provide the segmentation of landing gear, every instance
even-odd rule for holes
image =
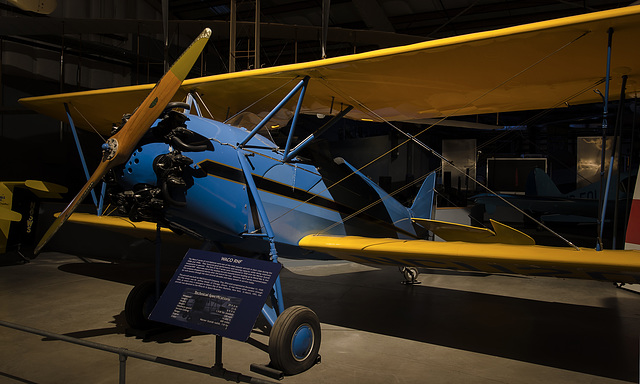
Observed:
[[[414,267],[399,267],[399,270],[403,275],[405,279],[406,280],[401,283],[408,285],[413,285],[420,284],[421,282],[417,280],[419,273],[418,269]]]
[[[125,318],[128,325],[135,330],[146,330],[157,327],[161,324],[148,319],[156,303],[156,286],[155,281],[151,280],[149,281],[145,281],[135,286],[128,295],[125,305]],[[161,283],[161,292],[163,291],[167,284]]]
[[[272,366],[288,375],[298,374],[308,369],[320,361],[319,351],[321,339],[320,323],[316,314],[308,308],[303,306],[292,306],[283,311],[278,317],[272,328],[269,340],[269,353]]]

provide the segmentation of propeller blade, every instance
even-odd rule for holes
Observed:
[[[34,253],[37,254],[59,229],[93,188],[111,168],[123,163],[129,158],[139,141],[171,100],[188,74],[207,42],[211,35],[211,30],[207,27],[181,55],[148,95],[121,129],[107,141],[104,148],[103,157],[99,165],[87,182],[71,202],[53,223],[35,248]]]

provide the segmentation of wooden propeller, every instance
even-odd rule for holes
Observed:
[[[207,27],[182,54],[160,80],[126,123],[115,135],[108,139],[107,144],[103,145],[104,150],[102,160],[88,181],[64,210],[56,219],[35,248],[34,253],[38,253],[66,221],[88,194],[110,169],[125,162],[129,158],[139,141],[171,100],[177,91],[203,49],[211,35],[211,30]]]

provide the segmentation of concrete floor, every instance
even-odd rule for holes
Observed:
[[[611,383],[638,382],[640,296],[605,283],[583,281],[445,272],[422,273],[420,286],[400,285],[400,275],[395,268],[373,268],[345,262],[311,262],[284,260],[285,268],[281,274],[287,306],[301,304],[314,309],[322,322],[322,363],[299,375],[285,378],[284,383]],[[137,263],[86,262],[68,253],[45,252],[28,264],[14,266],[5,254],[0,256],[0,318],[6,321],[87,340],[205,366],[213,365],[214,337],[178,328],[145,340],[126,335],[123,311],[124,302],[133,282],[149,272],[149,266]],[[116,383],[118,379],[118,356],[0,326],[0,383]],[[127,383],[216,383],[224,380],[196,373],[130,358],[126,367]],[[250,363],[268,363],[268,355],[258,347],[267,343],[267,337],[258,330],[251,336],[252,344],[225,339],[223,356],[224,368],[265,379],[249,370]]]

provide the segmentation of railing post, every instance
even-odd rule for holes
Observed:
[[[124,353],[119,353],[119,362],[120,360],[119,367],[119,384],[125,384],[126,380],[126,365],[127,357]]]

